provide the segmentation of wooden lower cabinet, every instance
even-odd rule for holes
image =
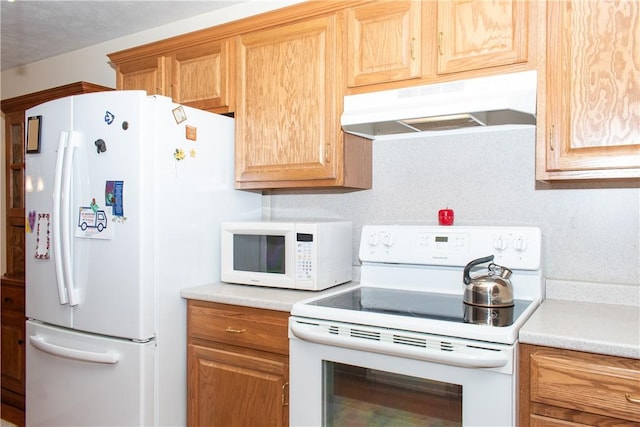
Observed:
[[[277,311],[190,300],[188,304],[188,341],[187,358],[188,380],[187,425],[192,426],[224,427],[239,426],[288,426],[288,326],[289,313]]]
[[[0,290],[1,308],[1,329],[0,333],[1,365],[1,398],[3,403],[7,403],[17,408],[24,409],[25,383],[25,352],[26,348],[25,339],[24,290],[24,280],[20,278],[12,278],[4,276],[1,280]]]
[[[640,426],[640,360],[581,352],[533,345],[520,344],[520,368],[519,425],[536,427],[573,426],[593,425],[600,426]]]

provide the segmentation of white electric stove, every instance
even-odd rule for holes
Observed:
[[[389,385],[388,375],[400,377],[391,381],[396,388],[417,382],[441,385],[425,387],[431,391],[459,387],[459,408],[437,420],[445,425],[511,425],[515,423],[516,360],[518,331],[544,298],[541,264],[541,233],[537,227],[482,227],[395,225],[363,226],[359,254],[362,263],[360,284],[297,303],[292,308],[290,322],[291,398],[291,425],[339,425],[340,416],[354,405],[334,405],[333,385],[343,383],[341,379],[326,376],[348,371],[344,366],[366,370],[362,391],[371,387],[376,378],[387,378],[382,382]],[[495,256],[493,262],[512,270],[514,305],[509,307],[479,307],[463,303],[463,269],[469,262],[489,255]],[[501,406],[487,412],[495,400],[487,398],[487,393],[500,397]],[[471,277],[488,273],[486,264],[471,271]],[[368,395],[354,400],[372,405],[377,398]],[[316,396],[318,403],[308,407],[308,394]],[[413,394],[431,396],[422,385]],[[413,413],[410,408],[402,408],[401,414]],[[368,372],[383,372],[382,376],[372,376]],[[417,425],[427,420],[416,418]],[[299,380],[302,371],[307,378]]]

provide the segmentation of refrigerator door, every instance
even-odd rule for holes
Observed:
[[[26,159],[26,182],[32,182],[33,191],[27,190],[27,217],[36,219],[27,236],[27,317],[52,324],[111,336],[147,340],[154,337],[153,237],[151,212],[152,192],[153,160],[149,154],[155,147],[155,125],[153,115],[149,113],[149,99],[143,91],[116,91],[75,96],[42,104],[27,111],[27,116],[41,116],[41,153],[28,155]]]
[[[28,320],[26,331],[27,340],[26,359],[27,367],[26,426],[141,426],[154,425],[153,395],[154,383],[153,363],[156,343],[152,342],[142,344],[129,341],[96,336],[40,324]]]
[[[61,169],[56,175],[56,165],[62,166],[64,146],[68,141],[69,131],[72,127],[72,98],[62,98],[30,109],[26,113],[29,140],[39,137],[38,151],[26,153],[25,190],[26,211],[27,215],[25,240],[26,276],[26,317],[34,317],[46,322],[66,327],[72,327],[72,311],[68,304],[68,298],[62,270],[62,255],[59,229],[60,223],[55,221],[59,212],[54,210],[54,183],[56,178],[62,179]],[[39,127],[31,126],[31,118],[38,119]],[[63,198],[62,193],[56,192],[56,198]]]
[[[73,127],[65,162],[73,165],[69,178],[71,197],[68,216],[61,218],[71,237],[72,279],[68,285],[69,303],[73,308],[73,329],[119,337],[146,340],[154,337],[154,255],[155,233],[162,230],[153,230],[153,160],[152,151],[158,149],[156,137],[156,118],[150,112],[150,100],[143,91],[115,91],[75,96],[73,100]],[[63,188],[67,177],[63,175]]]

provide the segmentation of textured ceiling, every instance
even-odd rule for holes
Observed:
[[[1,71],[96,44],[229,6],[246,0],[191,1],[185,0],[146,1],[142,0],[80,1],[34,0],[17,0],[13,2],[0,0]]]

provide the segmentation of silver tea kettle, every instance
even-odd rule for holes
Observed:
[[[493,255],[477,259],[470,262],[465,266],[463,274],[464,288],[464,303],[474,305],[486,307],[508,307],[513,305],[513,290],[511,282],[509,278],[513,272],[509,269],[492,263],[494,256]],[[491,262],[488,267],[489,272],[487,275],[483,275],[472,278],[470,276],[470,271],[473,267],[487,262]]]

